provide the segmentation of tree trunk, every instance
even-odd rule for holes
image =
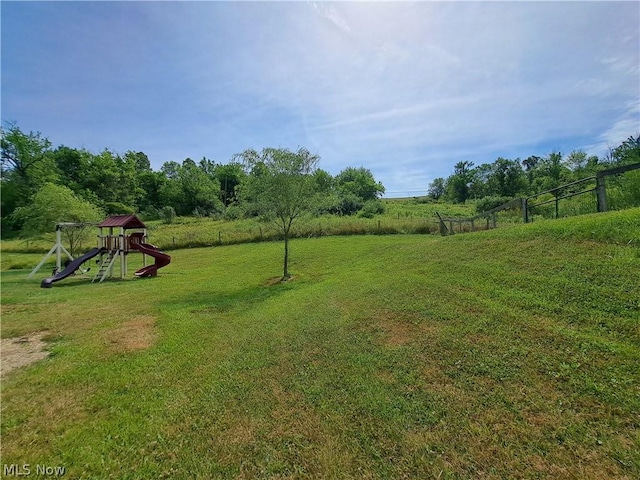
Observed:
[[[284,234],[284,257],[283,276],[282,280],[287,280],[290,276],[288,270],[289,245],[289,233],[287,230]]]

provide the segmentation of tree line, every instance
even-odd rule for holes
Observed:
[[[24,133],[14,122],[3,125],[1,133],[1,215],[3,237],[52,229],[56,221],[89,221],[105,215],[136,213],[147,219],[170,219],[174,216],[205,216],[230,219],[261,215],[260,209],[249,191],[252,180],[264,173],[265,161],[274,149],[265,149],[261,152],[246,150],[235,155],[226,163],[217,163],[205,157],[198,161],[188,158],[182,161],[167,161],[156,171],[145,153],[130,151],[120,155],[106,148],[99,153],[61,145],[55,149],[49,140],[39,132]],[[318,193],[313,209],[314,213],[327,213],[341,215],[372,215],[384,209],[379,199],[386,189],[365,167],[346,167],[336,177],[318,167],[307,173],[313,183],[313,191]]]
[[[428,186],[428,196],[434,200],[443,200],[456,203],[463,203],[469,200],[477,200],[477,211],[485,211],[508,201],[513,198],[547,191],[562,185],[594,175],[599,171],[617,166],[640,162],[640,135],[630,137],[615,148],[610,148],[606,155],[602,157],[588,154],[581,150],[576,150],[565,156],[558,152],[553,152],[544,157],[531,156],[523,160],[499,158],[492,163],[486,163],[476,166],[471,161],[460,161],[454,167],[454,172],[447,178],[436,178]]]
[[[98,220],[106,215],[136,213],[146,220],[163,219],[169,221],[176,216],[205,216],[229,219],[260,216],[264,213],[257,195],[251,188],[257,178],[263,177],[274,158],[287,158],[290,153],[313,162],[314,168],[303,174],[311,182],[313,203],[307,210],[315,214],[358,215],[370,217],[385,210],[379,199],[385,190],[366,167],[347,167],[335,176],[317,167],[318,159],[303,148],[296,152],[280,149],[246,150],[235,155],[226,163],[217,163],[204,157],[198,162],[188,158],[180,162],[168,160],[155,172],[146,153],[130,151],[120,155],[108,149],[95,153],[62,145],[56,148],[39,132],[24,133],[16,124],[9,123],[0,128],[2,158],[0,179],[2,235],[6,238],[20,232],[28,234],[51,230],[57,221],[81,221]],[[565,156],[555,151],[544,157],[531,156],[523,160],[502,158],[476,166],[470,161],[457,162],[452,175],[446,178],[436,178],[428,187],[428,197],[432,200],[459,203],[475,200],[478,211],[490,209],[515,197],[541,192],[594,174],[598,171],[616,166],[640,162],[640,135],[630,137],[601,158],[576,150]]]

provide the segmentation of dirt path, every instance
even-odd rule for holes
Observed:
[[[25,336],[0,340],[0,376],[4,376],[14,369],[29,365],[48,356],[49,352],[45,350],[46,344],[42,339],[48,332],[37,332]]]

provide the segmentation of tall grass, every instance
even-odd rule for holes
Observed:
[[[293,237],[300,238],[339,235],[401,234],[420,234],[438,232],[436,210],[445,215],[455,215],[466,214],[472,210],[472,206],[430,203],[421,203],[416,199],[384,200],[386,209],[384,214],[369,218],[355,216],[338,216],[328,215],[302,218],[294,224]],[[164,250],[247,243],[280,239],[280,232],[274,224],[262,222],[255,218],[234,220],[229,221],[198,217],[178,217],[169,224],[159,221],[147,221],[149,241]],[[51,233],[37,238],[6,240],[0,241],[0,251],[7,253],[46,253],[55,242],[55,235]],[[86,250],[94,247],[97,241],[90,236],[83,242]]]

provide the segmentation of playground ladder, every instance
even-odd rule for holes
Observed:
[[[107,276],[117,256],[118,250],[110,250],[109,252],[102,262],[99,270],[92,281],[92,283],[96,281],[100,276],[99,284],[107,277]]]

